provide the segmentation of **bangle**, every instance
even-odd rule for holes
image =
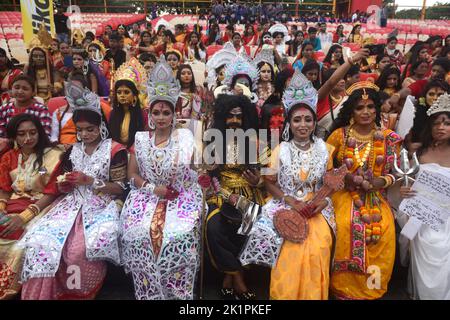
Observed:
[[[390,186],[393,182],[392,183],[392,178],[389,176],[381,176],[379,177],[385,181],[385,182],[383,186],[380,188],[384,189]]]
[[[19,217],[22,219],[24,223],[26,223],[32,220],[35,216],[33,212],[30,208],[28,208],[23,211],[23,212],[19,214]]]
[[[36,204],[33,204],[29,205],[27,209],[28,209],[35,215],[33,216],[37,216],[41,211],[41,210]]]
[[[103,181],[96,178],[94,178],[94,181],[92,185],[94,190],[97,190],[106,186],[106,183]]]
[[[6,210],[7,204],[7,200],[5,199],[0,199],[0,211],[2,211]]]
[[[348,57],[348,61],[351,65],[355,65],[355,64],[352,57],[350,56]]]
[[[146,181],[145,181],[142,186],[141,188],[151,193],[154,193],[154,190],[156,186],[155,185],[155,184],[150,183]]]

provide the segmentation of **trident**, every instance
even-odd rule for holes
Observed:
[[[408,151],[403,148],[400,153],[400,168],[398,165],[398,161],[397,154],[394,154],[394,168],[396,172],[396,175],[401,178],[396,181],[404,181],[403,186],[408,187],[410,179],[413,183],[416,180],[411,177],[418,173],[419,169],[419,162],[416,154],[414,151],[412,158],[413,163],[411,168],[410,163],[408,156]]]

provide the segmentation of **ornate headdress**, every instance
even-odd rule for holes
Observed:
[[[74,112],[78,110],[86,110],[94,112],[98,114],[101,118],[100,131],[102,140],[106,139],[108,135],[108,131],[105,123],[103,119],[101,106],[100,101],[100,97],[88,89],[75,85],[70,80],[65,82],[64,83],[65,91],[65,95],[68,103]]]
[[[371,89],[377,91],[375,92],[379,92],[380,91],[379,87],[372,82],[370,81],[360,81],[355,83],[346,90],[347,97],[348,96],[350,96],[354,91],[359,90],[363,90],[362,100],[367,100],[369,97],[366,91],[366,89]]]
[[[435,101],[427,111],[427,115],[430,116],[437,113],[444,112],[450,112],[450,96],[448,93],[444,93]]]
[[[272,35],[276,32],[280,32],[284,34],[284,37],[283,42],[289,41],[290,39],[289,32],[287,28],[284,24],[278,23],[270,27],[270,29],[268,30]]]
[[[100,53],[104,56],[106,52],[106,49],[103,43],[96,39],[95,40],[91,42],[88,46],[88,49],[91,45],[95,45],[99,47],[100,49]]]
[[[308,106],[316,113],[318,98],[318,93],[309,80],[297,69],[294,74],[292,78],[288,87],[284,91],[282,100],[285,107],[286,114],[288,114],[290,109],[295,105],[302,103]]]
[[[268,47],[263,47],[261,51],[256,55],[253,61],[256,66],[261,62],[267,63],[272,66],[273,69],[274,65],[274,58],[273,49],[267,48]]]
[[[45,49],[49,49],[53,40],[50,34],[47,30],[44,23],[42,23],[39,28],[38,32],[32,37],[28,47],[30,51],[35,48],[38,47]]]
[[[81,29],[77,28],[72,31],[72,45],[77,46],[77,45],[80,46],[82,45],[82,42],[85,36],[84,32]]]
[[[129,61],[121,65],[117,70],[114,75],[114,82],[121,80],[127,80],[133,83],[140,92],[143,92],[145,89],[145,85],[147,81],[147,72],[138,60],[133,56]]]
[[[150,105],[157,101],[165,101],[169,103],[175,107],[176,104],[181,92],[181,87],[179,81],[174,76],[171,68],[165,60],[164,56],[161,56],[160,61],[156,64],[151,73],[148,82],[148,86],[147,91]]]
[[[225,71],[225,75],[224,84],[231,90],[233,79],[237,76],[241,75],[245,75],[249,77],[252,83],[252,88],[249,88],[253,91],[256,91],[257,87],[257,83],[259,76],[259,72],[253,61],[246,55],[242,54],[237,56],[231,63],[226,65]]]
[[[207,81],[209,86],[215,86],[217,78],[216,69],[222,66],[231,64],[232,61],[236,58],[237,54],[236,50],[233,45],[229,42],[227,42],[222,49],[218,51],[207,61],[206,65],[207,77]]]

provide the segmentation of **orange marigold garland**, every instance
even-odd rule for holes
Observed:
[[[360,141],[367,144],[361,158],[360,147],[357,146],[358,139],[353,136],[353,131],[350,127],[343,156],[344,163],[352,174],[348,179],[352,182],[348,187],[354,204],[354,210],[359,212],[360,216],[365,225],[365,239],[367,244],[371,243],[375,243],[380,240],[382,229],[380,222],[381,218],[380,202],[375,192],[371,192],[373,179],[381,176],[384,162],[384,135],[380,130],[376,130],[369,141]],[[361,199],[363,195],[364,201]]]

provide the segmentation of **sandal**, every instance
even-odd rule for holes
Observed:
[[[236,294],[236,299],[239,300],[256,300],[256,294],[250,291],[248,291],[240,294]]]
[[[220,291],[220,296],[221,296],[223,300],[235,300],[235,293],[233,288],[222,288]]]

